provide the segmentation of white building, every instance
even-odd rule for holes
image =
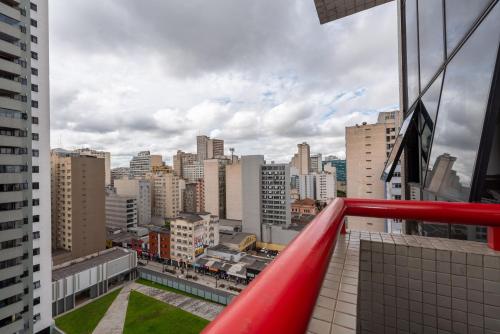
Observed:
[[[113,191],[108,191],[106,194],[106,201],[105,205],[106,213],[106,227],[111,228],[119,228],[125,231],[130,228],[137,227],[138,218],[137,215],[137,200],[135,196],[119,195]]]
[[[300,174],[299,177],[298,189],[299,191],[299,198],[302,199],[308,198],[313,199],[317,198],[316,197],[316,174]]]
[[[0,1],[0,73],[0,126],[2,130],[0,137],[0,145],[2,152],[0,156],[0,184],[5,190],[0,197],[0,241],[10,246],[1,247],[0,252],[2,267],[0,278],[2,282],[0,309],[0,333],[25,332],[35,332],[50,328],[53,322],[51,312],[51,253],[50,154],[49,131],[50,127],[48,29],[48,7],[47,0]]]
[[[146,225],[151,223],[152,209],[152,197],[153,187],[150,180],[146,179],[130,179],[119,179],[114,181],[114,186],[118,195],[125,196],[133,196],[136,198],[137,208],[138,225]]]
[[[170,242],[171,248],[171,257],[174,261],[192,264],[200,255],[205,253],[205,248],[215,246],[219,244],[219,224],[218,217],[208,214],[201,215],[195,214],[188,214],[184,213],[170,223],[171,230]]]
[[[324,203],[328,203],[336,197],[336,177],[334,173],[323,172],[316,175],[316,194],[315,199]]]
[[[322,163],[322,154],[320,153],[316,154],[312,154],[310,157],[311,171],[313,173],[319,173],[323,170]]]
[[[143,177],[148,173],[152,172],[154,166],[163,166],[162,155],[151,155],[149,151],[140,151],[137,156],[134,156],[130,162],[130,175],[133,177]]]
[[[194,161],[191,163],[182,165],[182,174],[187,183],[195,183],[198,179],[203,179],[204,175],[204,166],[203,162],[198,161]]]

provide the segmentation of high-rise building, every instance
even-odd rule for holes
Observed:
[[[309,174],[311,170],[311,161],[310,146],[306,142],[302,142],[304,143],[297,144],[297,153],[295,153],[291,161],[290,165],[298,170],[299,175]]]
[[[204,161],[204,186],[205,210],[210,213],[219,217],[225,220],[226,214],[226,175],[225,168],[229,161],[228,159],[210,159]]]
[[[106,246],[105,211],[105,180],[104,160],[93,156],[80,155],[79,153],[59,149],[51,150],[51,157],[52,193],[51,197],[52,207],[52,247],[55,251],[53,258],[54,264],[58,264],[103,250]]]
[[[181,213],[179,217],[173,220],[170,225],[171,229],[171,238],[170,242],[171,250],[170,254],[172,260],[178,263],[191,264],[201,255],[205,253],[205,248],[215,246],[219,244],[219,217],[208,214],[199,215],[195,214]]]
[[[203,179],[204,175],[204,165],[202,161],[194,161],[194,162],[187,164],[183,165],[183,169],[182,176],[188,183],[195,183],[198,179]]]
[[[185,181],[172,173],[155,173],[150,175],[153,185],[153,215],[157,217],[166,218],[173,218],[177,217],[183,208],[182,204],[183,202],[182,198],[185,186]]]
[[[234,159],[231,164],[226,165],[226,219],[241,220],[243,214],[242,209],[243,205],[242,198],[242,168],[240,160]]]
[[[315,179],[316,183],[315,192],[316,194],[315,199],[319,201],[324,203],[328,203],[332,200],[337,197],[336,186],[336,180],[335,173],[326,172],[322,172],[316,175]]]
[[[379,114],[378,123],[372,124],[364,123],[360,125],[346,127],[346,156],[347,178],[347,196],[354,198],[363,198],[384,199],[386,195],[385,182],[380,179],[388,154],[388,150],[390,150],[394,141],[395,131],[395,125],[394,112],[383,112]],[[349,217],[348,220],[349,228],[353,230],[376,231],[381,232],[385,231],[384,220],[379,218]]]
[[[339,159],[335,156],[327,156],[323,162],[323,170],[331,173],[335,173],[336,177],[336,186],[337,190],[341,191],[346,192],[346,188],[347,184],[346,179],[346,160],[342,159]]]
[[[101,151],[95,150],[88,148],[84,148],[80,149],[76,149],[75,151],[79,153],[81,155],[85,155],[96,156],[94,157],[105,159],[105,182],[106,186],[111,185],[111,179],[110,158],[110,152]]]
[[[0,333],[25,332],[34,332],[49,328],[52,324],[51,307],[51,253],[49,225],[51,220],[50,203],[49,86],[48,29],[48,14],[47,1],[41,0],[27,1],[0,1],[0,126],[2,130],[0,134],[0,186],[4,192],[0,198],[0,236],[2,243],[0,250],[2,297],[0,304]]]
[[[298,185],[299,197],[300,199],[304,199],[308,198],[311,199],[315,199],[316,187],[316,174],[302,174],[300,175],[299,176]]]
[[[137,212],[137,218],[138,225],[146,225],[151,223],[152,209],[152,197],[153,187],[150,179],[130,179],[125,179],[114,180],[114,188],[116,189],[116,193],[121,196],[132,196],[136,198]]]
[[[113,190],[108,190],[106,193],[106,202],[105,206],[106,218],[106,227],[111,228],[119,228],[125,231],[130,228],[137,227],[138,219],[137,200],[135,196],[119,195]]]
[[[134,156],[130,162],[130,175],[133,177],[144,177],[148,173],[152,172],[154,166],[160,166],[164,165],[162,159],[162,155],[151,155],[149,151],[143,151],[139,152],[137,156]]]
[[[310,168],[311,173],[319,173],[323,171],[322,158],[322,154],[320,153],[316,154],[312,154],[310,157]]]
[[[261,166],[261,210],[262,224],[281,225],[286,227],[290,225],[291,221],[290,187],[290,168],[288,164],[269,163]]]
[[[128,167],[119,167],[111,169],[110,175],[111,173],[111,185],[114,185],[114,181],[118,179],[128,179],[130,175],[130,168]]]
[[[191,153],[187,153],[180,150],[178,150],[176,154],[173,157],[173,163],[174,173],[178,176],[184,178],[186,178],[183,173],[184,173],[184,166],[193,164],[197,159],[197,154]]]
[[[220,158],[224,156],[224,141],[220,139],[212,139],[204,135],[200,135],[202,136],[197,136],[197,157],[199,161],[203,161],[203,160]]]

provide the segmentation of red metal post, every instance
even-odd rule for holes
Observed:
[[[497,227],[489,226],[487,232],[488,244],[491,249],[498,251],[500,251],[500,227]]]

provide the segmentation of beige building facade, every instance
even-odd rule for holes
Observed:
[[[56,264],[104,250],[106,246],[105,211],[105,163],[104,159],[83,155],[73,152],[61,150],[52,150],[51,154],[52,204],[52,247],[56,250],[63,250],[59,258],[56,251],[53,258],[54,264]]]
[[[151,223],[152,209],[153,187],[152,183],[150,179],[130,179],[125,179],[114,180],[114,186],[118,195],[123,196],[133,196],[136,198],[137,212],[137,221],[138,225],[146,225]]]
[[[183,209],[182,205],[183,201],[182,199],[185,182],[180,178],[172,173],[155,173],[150,176],[153,184],[153,216],[165,218],[176,218]]]
[[[184,166],[190,165],[196,161],[197,161],[197,154],[193,153],[189,153],[178,150],[176,154],[173,157],[173,165],[174,173],[178,176],[184,178],[185,178],[183,171]]]
[[[395,131],[394,112],[383,112],[379,114],[377,123],[373,124],[362,123],[354,126],[346,127],[346,152],[347,186],[347,197],[358,198],[385,199],[385,183],[380,179],[389,153],[395,138]],[[351,230],[381,232],[385,230],[385,219],[358,217],[348,217],[348,226]]]
[[[111,173],[110,152],[101,151],[95,150],[88,148],[84,148],[75,150],[77,152],[81,155],[86,155],[93,156],[99,158],[101,158],[105,160],[105,182],[106,186],[111,184]]]
[[[242,208],[243,210],[242,195],[242,168],[240,160],[234,160],[232,164],[228,164],[226,167],[226,219],[241,220],[243,219],[243,215]],[[257,182],[259,180],[254,180]]]
[[[205,209],[208,212],[221,218],[226,218],[226,174],[225,172],[226,166],[229,160],[225,159],[212,159],[204,161],[204,187]]]

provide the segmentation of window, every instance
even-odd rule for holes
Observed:
[[[33,239],[39,239],[40,237],[40,231],[37,231],[33,232]]]
[[[28,50],[27,49],[27,47],[26,43],[22,42],[19,44],[21,50],[24,51]]]
[[[39,173],[39,166],[32,166],[32,173]]]
[[[39,106],[39,105],[38,101],[34,100],[31,101],[31,106],[34,108],[38,108]]]
[[[40,202],[40,200],[38,199],[33,199],[32,202],[33,207],[34,206],[38,206]]]
[[[39,150],[35,149],[33,149],[32,152],[32,156],[37,157],[39,156]]]
[[[26,27],[21,25],[20,28],[21,33],[26,33]]]
[[[32,75],[38,76],[38,69],[36,68],[31,68],[31,71]]]
[[[30,22],[31,26],[36,27],[37,27],[37,21],[34,19],[30,19]]]
[[[33,255],[35,256],[40,254],[40,248],[34,248],[33,251]],[[35,288],[37,288],[40,286],[40,282],[38,280],[38,287],[36,285],[37,282],[35,282]]]
[[[39,86],[35,84],[31,84],[31,89],[33,92],[37,92],[39,91],[38,87]]]
[[[401,200],[401,195],[394,195],[394,199],[397,200]]]
[[[33,215],[33,222],[39,222],[40,220],[40,216],[38,215]]]
[[[35,59],[36,61],[38,58],[38,53],[33,51],[31,51],[31,58]]]
[[[39,182],[33,182],[32,185],[32,189],[39,189]]]
[[[32,133],[32,140],[37,141],[39,140],[39,134],[37,133]]]
[[[38,43],[38,39],[37,36],[31,35],[31,42],[36,44]]]
[[[35,299],[34,297],[33,304],[33,305],[37,305],[40,304],[40,297],[36,297]]]
[[[438,113],[436,121],[432,145],[432,150],[425,182],[425,190],[437,197],[457,201],[469,201],[471,183],[483,126],[484,118],[489,96],[492,77],[494,70],[500,33],[500,6],[496,5],[482,23],[447,66]],[[451,170],[447,173],[433,172],[447,167]]]
[[[408,0],[405,2],[406,40],[406,55],[407,77],[407,85],[408,107],[411,106],[419,94],[419,73],[418,50],[418,40],[417,17],[417,0]]]
[[[39,118],[37,117],[32,117],[32,124],[39,124]]]
[[[442,0],[419,0],[418,4],[419,18],[420,64],[421,88],[426,87],[430,80],[444,61],[444,39],[443,6]]]
[[[30,9],[36,12],[37,10],[37,5],[31,2],[30,3]]]
[[[489,0],[477,0],[473,1],[467,0],[446,0],[446,39],[448,54],[455,48],[471,27],[474,22],[484,11],[491,1]]]

